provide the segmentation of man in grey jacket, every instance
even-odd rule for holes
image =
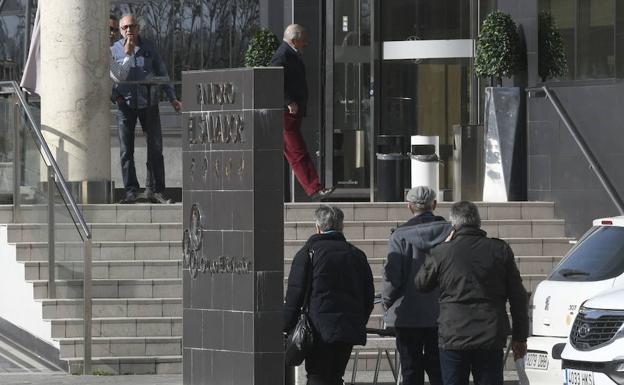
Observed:
[[[431,248],[445,240],[451,230],[451,224],[442,217],[433,215],[437,203],[435,190],[425,186],[420,186],[410,190],[407,195],[407,207],[415,215],[394,231],[389,240],[387,261],[384,266],[382,299],[385,312],[386,326],[395,328],[396,342],[401,361],[403,385],[424,385],[424,372],[426,371],[431,385],[442,385],[438,352],[437,318],[439,313],[438,291],[424,294],[417,291],[414,285],[414,279]]]

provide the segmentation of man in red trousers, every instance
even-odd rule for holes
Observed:
[[[285,108],[283,116],[284,138],[284,154],[296,177],[307,195],[311,198],[317,200],[326,198],[334,191],[334,187],[325,188],[321,185],[318,174],[308,152],[300,130],[302,119],[306,114],[308,93],[305,70],[305,66],[301,57],[305,48],[308,44],[306,31],[301,25],[293,24],[288,26],[284,32],[283,42],[276,51],[271,62],[271,66],[280,66],[284,68],[284,88]]]

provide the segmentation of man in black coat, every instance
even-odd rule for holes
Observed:
[[[374,298],[374,290],[372,273],[365,254],[360,250],[347,242],[342,232],[344,215],[339,208],[322,205],[315,212],[316,234],[312,235],[300,251],[295,255],[290,271],[284,309],[284,331],[289,332],[296,325],[306,290],[307,274],[311,273],[311,285],[309,304],[309,317],[315,336],[315,347],[305,359],[305,367],[308,378],[308,385],[340,385],[352,350],[353,345],[364,345],[366,341],[366,325],[373,308]]]
[[[410,190],[406,196],[408,208],[414,216],[395,230],[389,239],[387,260],[384,266],[382,286],[382,301],[385,311],[386,327],[393,327],[396,335],[396,343],[400,358],[404,385],[423,385],[425,370],[428,376],[430,385],[442,385],[437,338],[437,321],[439,310],[437,289],[427,294],[418,292],[414,285],[414,280],[431,248],[445,240],[451,230],[451,224],[442,217],[434,215],[433,211],[437,204],[435,191],[428,186],[419,186]]]
[[[296,177],[307,195],[314,199],[322,199],[327,197],[333,192],[334,188],[323,188],[313,162],[310,157],[302,135],[300,131],[302,119],[306,114],[308,97],[308,91],[306,79],[305,67],[302,57],[304,50],[308,43],[306,31],[301,25],[293,24],[288,26],[284,32],[284,40],[273,56],[271,62],[271,66],[280,66],[284,68],[284,91],[285,107],[283,115],[284,141],[284,154]]]
[[[528,296],[523,284],[511,249],[507,243],[499,239],[487,237],[485,232],[480,229],[480,216],[475,204],[463,200],[454,204],[451,209],[450,219],[454,227],[448,241],[435,247],[416,276],[416,288],[422,291],[430,291],[439,286],[440,315],[438,320],[440,357],[444,385],[468,385],[469,375],[472,370],[475,385],[503,385],[503,351],[508,335],[512,333],[512,347],[515,359],[522,358],[526,353],[526,342],[528,335]],[[506,311],[506,302],[509,301],[513,327],[511,331]]]

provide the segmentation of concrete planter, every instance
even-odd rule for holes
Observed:
[[[521,195],[521,191],[518,191],[518,178],[523,178],[517,170],[522,160],[520,152],[521,134],[519,128],[520,104],[520,89],[516,87],[486,87],[485,92],[485,106],[484,110],[485,116],[485,166],[483,196],[483,201],[494,202],[504,202],[518,199]]]

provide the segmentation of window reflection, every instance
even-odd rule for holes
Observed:
[[[122,14],[133,13],[140,19],[142,34],[156,44],[173,79],[180,80],[182,70],[237,67],[244,66],[244,54],[250,37],[259,27],[259,0],[204,0],[182,1],[160,0],[111,0],[111,13],[120,18]],[[0,15],[0,78],[18,80],[21,76],[24,63],[25,0],[5,0]],[[37,0],[32,0],[31,27],[36,12]]]
[[[244,66],[244,54],[251,36],[259,27],[259,0],[199,0],[182,2],[167,0],[150,0],[138,1],[113,1],[112,13],[119,17],[126,13],[133,13],[140,19],[142,34],[157,45],[173,79],[179,80],[183,70],[238,67]]]
[[[616,74],[616,53],[623,56],[624,52],[616,52],[615,27],[616,22],[617,6],[615,0],[540,0],[540,10],[550,11],[561,33],[566,51],[569,70],[566,79],[572,80],[577,79],[593,79],[614,78]],[[618,18],[618,23],[622,21]]]

